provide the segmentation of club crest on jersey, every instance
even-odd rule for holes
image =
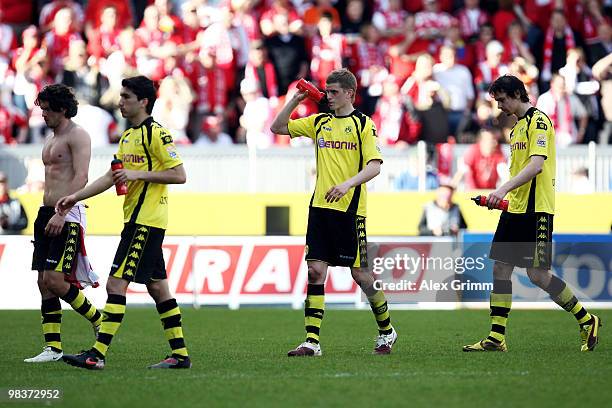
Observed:
[[[344,130],[345,132],[346,133],[350,133],[352,132],[352,128],[351,126],[347,126],[347,128],[346,126]]]
[[[325,141],[322,137],[317,140],[318,145],[320,149],[326,148],[344,150],[357,150],[357,143],[353,142],[343,141]]]

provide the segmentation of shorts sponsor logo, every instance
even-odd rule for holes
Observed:
[[[317,142],[320,149],[321,148],[327,148],[341,150],[357,150],[357,143],[353,142],[341,141],[325,141],[324,138],[319,138]]]

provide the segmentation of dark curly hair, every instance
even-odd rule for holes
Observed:
[[[148,102],[147,101],[146,111],[148,114],[152,114],[153,107],[157,97],[157,90],[153,81],[148,78],[144,76],[138,76],[134,77],[128,78],[122,80],[122,86],[128,89],[133,92],[136,96],[138,100],[143,100],[141,99],[147,98]]]
[[[529,98],[525,87],[523,82],[515,76],[509,75],[503,75],[495,80],[490,86],[488,91],[491,96],[498,93],[505,93],[509,97],[519,99],[523,102],[529,102]]]
[[[64,109],[64,116],[69,119],[77,115],[78,102],[73,90],[69,87],[63,84],[52,84],[54,85],[49,85],[43,88],[38,95],[35,101],[35,106],[40,106],[40,102],[47,102],[51,111],[56,112],[60,112]]]

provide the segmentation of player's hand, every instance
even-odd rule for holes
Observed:
[[[439,226],[432,228],[432,232],[434,236],[442,236],[443,234],[442,228]]]
[[[61,232],[65,223],[65,216],[60,215],[56,213],[49,221],[45,228],[45,235],[53,237],[58,236]]]
[[[495,209],[498,205],[504,198],[506,196],[507,192],[501,189],[498,189],[489,194],[488,198],[487,199],[487,206],[490,210]]]
[[[297,90],[293,98],[297,100],[298,102],[302,102],[304,100],[308,97],[308,92],[304,91]]]
[[[138,179],[138,175],[139,171],[123,169],[118,169],[112,171],[113,183],[116,184],[121,183],[125,183],[129,181],[133,181]]]
[[[64,217],[68,212],[76,203],[77,201],[75,196],[74,195],[70,195],[60,198],[57,202],[55,208],[55,212],[61,216]]]
[[[325,195],[325,200],[330,203],[339,201],[348,191],[351,187],[344,183],[333,187],[330,190],[329,189]]]

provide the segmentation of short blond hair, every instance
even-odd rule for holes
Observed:
[[[353,101],[354,101],[357,88],[357,81],[355,75],[345,68],[332,71],[328,76],[326,80],[326,84],[338,83],[342,89],[353,90]]]

